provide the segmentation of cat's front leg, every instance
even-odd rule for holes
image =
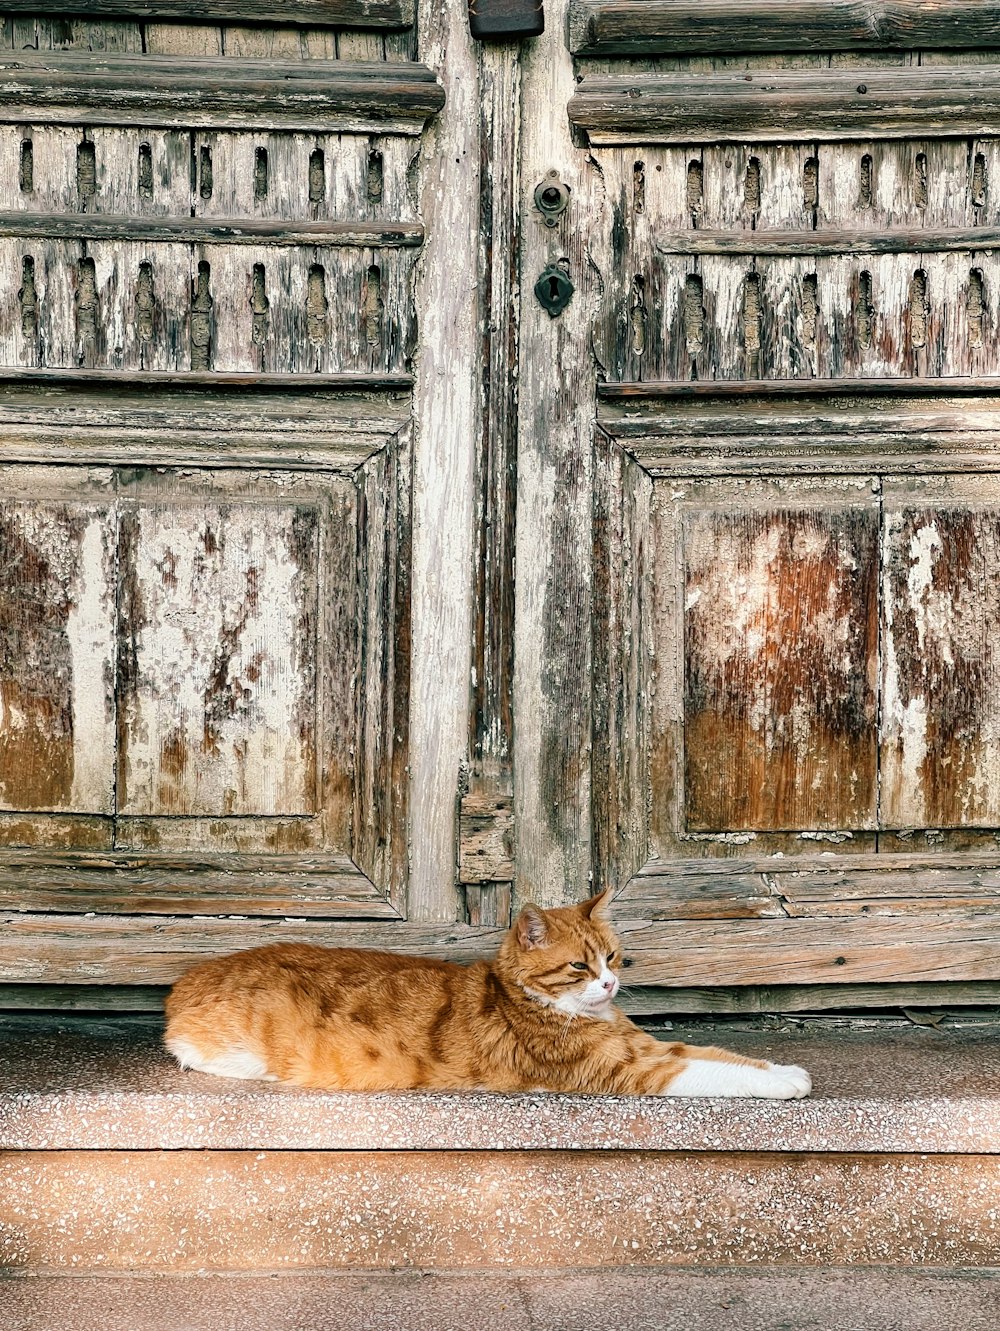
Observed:
[[[734,1097],[784,1099],[803,1098],[812,1088],[810,1076],[802,1067],[780,1065],[741,1056],[719,1048],[690,1046],[679,1042],[664,1043],[634,1028],[627,1036],[624,1062],[615,1075],[616,1089],[627,1093],[693,1097]]]
[[[678,1058],[677,1069],[668,1078],[659,1095],[695,1097],[747,1097],[785,1100],[803,1098],[811,1092],[811,1079],[806,1069],[793,1065],[779,1065],[760,1060],[743,1059],[724,1050],[684,1046]]]

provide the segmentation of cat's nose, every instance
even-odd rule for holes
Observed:
[[[617,987],[617,978],[612,976],[603,981],[603,985],[602,986],[605,991],[613,994]]]

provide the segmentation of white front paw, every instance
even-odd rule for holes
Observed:
[[[761,1073],[760,1089],[756,1093],[764,1098],[785,1099],[796,1099],[806,1097],[812,1089],[811,1077],[804,1068],[793,1065],[781,1065],[769,1064],[767,1070]]]

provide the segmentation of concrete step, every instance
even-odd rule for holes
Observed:
[[[707,1270],[703,1269],[512,1272],[361,1272],[269,1277],[85,1277],[0,1279],[0,1322],[6,1331],[398,1331],[624,1331],[995,1331],[1000,1305],[1000,1272],[993,1270],[933,1271],[840,1268],[796,1271]]]
[[[791,1103],[547,1096],[329,1095],[181,1073],[159,1050],[157,1024],[152,1021],[9,1018],[0,1023],[0,1267],[16,1272],[246,1272],[365,1268],[604,1268],[727,1264],[1000,1266],[1000,1047],[996,1027],[874,1030],[678,1030],[670,1035],[730,1044],[811,1068],[818,1089],[811,1100]]]

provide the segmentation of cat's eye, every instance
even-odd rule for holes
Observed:
[[[572,968],[576,970],[584,971],[590,969],[587,963],[577,961],[570,963]]]
[[[607,963],[609,964],[613,962],[617,954],[614,950],[608,954],[607,959]]]

